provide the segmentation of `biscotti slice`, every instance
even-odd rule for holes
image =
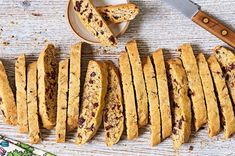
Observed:
[[[17,123],[17,110],[15,101],[13,93],[9,83],[5,69],[3,64],[1,60],[0,63],[0,109],[2,114],[4,118],[4,122],[11,125],[16,125]]]
[[[207,60],[211,71],[215,87],[218,95],[219,103],[221,111],[222,117],[222,122],[224,129],[224,134],[225,138],[229,138],[234,132],[235,134],[235,117],[234,115],[232,103],[230,98],[229,95],[228,89],[226,85],[225,79],[223,76],[222,70],[215,56],[213,55],[212,55]]]
[[[104,19],[110,21],[114,23],[119,23],[132,20],[138,15],[139,11],[139,9],[135,4],[131,3],[126,3],[128,4],[111,5],[102,7],[97,7],[97,10],[101,15]]]
[[[108,71],[108,86],[107,93],[105,99],[105,105],[103,115],[104,128],[105,138],[105,142],[107,146],[111,146],[117,143],[120,139],[124,129],[124,123],[123,104],[123,100],[122,96],[121,85],[119,75],[119,71],[111,61],[107,61],[104,63],[106,63]]]
[[[214,50],[215,55],[218,61],[223,68],[222,69],[224,70],[226,77],[226,81],[228,88],[230,92],[231,97],[233,101],[234,106],[235,108],[235,56],[233,52],[221,46],[217,46]]]
[[[20,133],[27,133],[28,131],[28,121],[27,110],[26,93],[26,68],[25,55],[23,54],[18,57],[15,64],[15,78],[16,92],[16,96],[17,114],[18,114],[17,116],[18,128]]]
[[[161,120],[162,132],[161,130],[162,135],[162,139],[164,139],[168,137],[172,134],[172,121],[170,105],[169,92],[168,87],[168,83],[165,65],[163,53],[163,51],[164,50],[160,49],[155,52],[152,55],[155,67],[157,83],[158,87],[158,92],[160,108],[161,116]]]
[[[194,117],[194,121],[193,121],[195,128],[196,132],[197,131],[202,127],[203,123],[204,125],[207,121],[207,115],[205,102],[204,97],[203,90],[200,78],[197,64],[196,59],[194,55],[193,50],[190,44],[184,44],[179,47],[180,54],[181,52],[181,57],[186,73],[188,81],[189,89],[189,93],[192,101],[192,105]]]
[[[37,62],[38,78],[38,94],[39,108],[39,112],[42,122],[44,128],[48,129],[52,129],[55,125],[56,120],[57,98],[57,70],[56,53],[56,49],[53,44],[49,44],[40,54]]]
[[[191,102],[189,97],[188,96],[188,86],[187,77],[181,61],[181,60],[177,58],[177,59],[168,61],[169,67],[169,72],[171,81],[173,98],[173,131],[172,129],[173,136],[172,136],[174,147],[177,149],[184,143],[188,141],[191,133],[191,122],[192,118],[191,107]]]
[[[57,113],[56,132],[56,143],[65,142],[66,132],[66,127],[67,109],[67,102],[68,84],[68,76],[69,60],[67,59],[64,60],[59,62],[58,81],[58,86],[57,105]]]
[[[77,133],[75,141],[76,144],[84,144],[92,138],[96,133],[101,123],[102,119],[103,110],[104,106],[104,102],[107,89],[107,81],[108,83],[107,77],[108,77],[107,73],[107,69],[105,63],[98,61],[89,61],[88,67],[84,84],[81,105],[81,113],[79,117]]]
[[[142,127],[148,124],[148,103],[146,89],[144,78],[142,65],[138,50],[136,41],[134,40],[127,42],[126,48],[129,58],[132,70],[132,72],[134,84],[135,93],[136,97],[137,105],[138,119],[138,123],[139,127]]]
[[[41,140],[40,130],[39,123],[39,118],[38,114],[39,110],[38,111],[37,90],[37,62],[32,62],[34,63],[29,64],[27,70],[27,104],[28,108],[27,113],[28,113],[28,117],[29,133],[30,143],[35,144],[40,142]]]
[[[125,118],[127,134],[127,138],[128,140],[132,140],[138,137],[138,129],[137,116],[135,99],[134,92],[133,84],[132,80],[130,63],[128,58],[128,54],[125,52],[124,52],[120,54],[119,61],[119,67],[121,75],[122,87],[124,98],[125,114]]]
[[[201,52],[197,57],[199,72],[202,84],[205,97],[205,99],[207,107],[208,125],[208,133],[210,137],[216,136],[220,131],[220,119],[218,106],[214,87],[213,82],[209,68],[206,60],[203,54]]]
[[[149,110],[150,116],[150,120],[151,126],[150,124],[151,132],[151,145],[153,146],[159,144],[161,141],[161,120],[159,107],[158,96],[158,90],[156,82],[156,77],[152,63],[150,57],[148,56],[144,61],[143,65],[143,69],[144,73],[146,86],[148,95]]]
[[[74,8],[77,14],[81,21],[88,30],[93,34],[96,39],[100,41],[102,45],[107,46],[113,46],[117,45],[117,40],[113,33],[110,29],[105,21],[102,17],[98,12],[91,1],[92,0],[73,0]]]
[[[77,43],[71,47],[70,58],[70,63],[69,82],[69,90],[68,105],[67,124],[67,130],[70,131],[71,131],[77,128],[78,122],[79,111],[80,93],[80,83],[81,65],[81,49],[82,43]]]

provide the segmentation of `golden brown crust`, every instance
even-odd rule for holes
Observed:
[[[229,138],[234,132],[235,134],[235,117],[234,115],[232,103],[230,98],[229,95],[228,89],[226,85],[225,79],[223,76],[223,74],[220,66],[215,56],[213,55],[212,55],[207,59],[210,68],[215,86],[218,95],[219,103],[220,107],[222,116],[222,123],[224,126],[224,132],[225,138]]]
[[[69,61],[70,60],[66,59],[62,61],[60,61],[59,66],[58,82],[58,86],[57,105],[57,113],[56,132],[56,142],[58,143],[65,142],[66,132],[66,128],[67,110],[67,102],[68,84],[68,75]]]
[[[153,53],[153,59],[155,66],[156,75],[158,88],[159,101],[160,107],[161,117],[162,135],[162,139],[164,139],[168,137],[172,134],[172,121],[170,105],[169,93],[168,86],[168,82],[166,72],[165,64],[164,60],[163,51],[164,50],[160,49]]]
[[[127,132],[127,136],[128,140],[132,140],[138,137],[138,127],[137,118],[136,105],[135,101],[133,84],[132,80],[130,63],[128,58],[128,54],[125,52],[124,52],[120,54],[119,59],[119,65],[121,76],[122,84],[122,88],[124,97],[125,115],[125,119]]]
[[[203,90],[200,78],[197,64],[196,59],[194,55],[193,50],[190,44],[184,44],[179,47],[180,54],[181,52],[181,57],[186,73],[188,81],[190,97],[191,97],[194,115],[194,122],[195,130],[198,131],[202,126],[204,124],[207,122],[206,105],[205,104]]]
[[[215,91],[212,78],[211,75],[208,65],[204,56],[201,52],[197,57],[198,66],[199,70],[200,77],[202,82],[203,89],[205,97],[205,99],[207,107],[208,125],[208,133],[210,137],[212,137],[216,135],[220,132],[220,119],[218,106],[217,101],[215,94]]]
[[[107,88],[107,68],[104,62],[98,61],[89,61],[87,72],[83,89],[83,94],[81,104],[81,113],[79,117],[77,133],[75,141],[76,144],[84,144],[92,138],[96,133],[100,125],[102,120],[102,116],[104,105],[104,99],[106,94]]]
[[[28,121],[27,110],[26,93],[26,68],[25,55],[23,54],[17,58],[15,65],[15,78],[16,92],[16,96],[17,114],[18,114],[17,116],[18,128],[20,133],[27,133],[28,131]]]
[[[147,89],[149,106],[150,120],[151,126],[150,124],[151,132],[151,145],[153,146],[159,144],[161,141],[161,119],[159,107],[158,96],[158,90],[156,81],[156,77],[152,63],[150,57],[148,56],[144,61],[143,65],[143,69],[145,78],[146,87]]]
[[[17,123],[17,110],[13,93],[9,83],[7,75],[4,67],[1,61],[0,62],[0,110],[4,118],[5,123],[12,125],[16,125]]]
[[[129,41],[126,45],[126,48],[129,58],[132,70],[132,74],[133,78],[135,92],[137,104],[138,119],[138,123],[139,127],[142,127],[148,124],[148,103],[146,89],[144,78],[142,65],[138,50],[136,41],[135,40],[131,40],[133,41]]]
[[[67,117],[68,115],[67,122],[67,130],[70,131],[71,131],[77,128],[78,122],[79,111],[80,93],[80,83],[81,65],[81,48],[82,44],[81,43],[77,43],[71,47],[70,58],[70,64],[69,83],[69,88],[68,107],[68,112]]]
[[[189,97],[188,96],[188,85],[186,73],[183,67],[181,60],[177,58],[177,59],[168,61],[169,66],[169,70],[172,88],[173,100],[174,101],[173,108],[174,119],[173,120],[173,132],[172,130],[173,136],[172,136],[174,147],[177,149],[184,143],[188,141],[191,134],[191,122],[192,118],[191,107],[191,102]]]

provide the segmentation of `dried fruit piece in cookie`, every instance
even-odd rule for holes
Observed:
[[[119,65],[121,76],[122,84],[122,88],[124,97],[125,115],[126,128],[127,132],[127,136],[128,140],[132,140],[138,137],[138,129],[137,116],[135,99],[131,71],[130,63],[128,58],[128,54],[125,52],[124,52],[120,54],[119,61]]]
[[[204,93],[205,95],[205,99],[207,107],[208,125],[208,133],[210,137],[216,136],[220,131],[220,119],[219,112],[215,91],[211,74],[206,60],[203,54],[201,52],[197,57],[199,72],[202,84]]]
[[[18,114],[17,116],[18,128],[20,133],[27,133],[28,131],[28,120],[27,111],[26,94],[26,68],[25,55],[23,54],[17,58],[15,65],[15,78],[16,92],[16,96],[17,114]]]
[[[106,63],[108,71],[108,86],[107,93],[105,99],[105,105],[103,113],[104,130],[105,136],[105,142],[107,146],[111,146],[117,143],[120,139],[124,129],[123,101],[122,96],[121,85],[119,75],[119,71],[111,61],[107,61],[104,63]]]
[[[105,63],[98,61],[89,61],[88,67],[84,84],[81,105],[81,113],[79,117],[77,133],[75,141],[76,144],[84,144],[92,138],[96,133],[101,123],[102,119],[102,115],[104,106],[104,102],[107,89],[107,81],[108,83],[107,76],[107,69]]]
[[[138,119],[138,123],[139,127],[142,127],[148,124],[148,103],[146,89],[144,78],[142,65],[138,50],[136,41],[134,40],[130,41],[126,44],[126,50],[128,54],[132,70],[132,74],[134,83],[134,86],[137,104]]]
[[[138,15],[139,11],[139,9],[135,4],[131,3],[126,3],[128,4],[111,5],[102,7],[97,7],[97,11],[101,14],[104,19],[110,21],[114,23],[119,23],[132,20]]]
[[[181,52],[181,57],[186,73],[188,81],[189,88],[189,92],[192,102],[194,118],[194,122],[195,130],[198,131],[202,126],[204,124],[207,122],[206,106],[205,104],[203,90],[200,78],[197,64],[196,59],[194,55],[193,50],[190,44],[184,44],[179,47],[180,54]]]
[[[221,114],[222,114],[222,123],[224,128],[224,132],[225,138],[229,138],[234,132],[235,134],[235,117],[234,113],[231,98],[230,100],[228,89],[226,85],[225,79],[223,75],[222,70],[215,56],[213,55],[207,59],[210,68],[215,86],[218,96]]]
[[[164,139],[170,136],[172,132],[172,121],[170,105],[169,92],[168,87],[168,83],[165,65],[163,53],[163,51],[164,50],[160,49],[153,53],[153,59],[155,66],[156,75],[158,88],[158,92],[160,108],[161,116],[162,135],[162,139]]]
[[[67,102],[68,84],[68,75],[69,61],[70,60],[66,59],[62,61],[60,61],[59,66],[58,82],[58,86],[57,105],[57,113],[56,132],[56,142],[65,142],[66,132],[66,128],[67,110]]]
[[[77,129],[79,112],[80,93],[80,83],[81,65],[81,49],[82,43],[77,43],[71,47],[70,58],[70,63],[69,82],[69,90],[68,105],[67,124],[67,130],[70,131],[74,130],[76,127]]]
[[[233,103],[235,108],[235,56],[233,52],[221,46],[217,46],[214,50],[215,55],[217,59],[222,67],[224,74],[225,72],[225,77],[228,88],[230,92],[231,97],[233,101]]]
[[[38,107],[38,103],[37,98],[38,100],[37,91],[37,62],[32,62],[34,63],[29,64],[27,70],[27,94],[28,116],[29,134],[30,143],[33,144],[39,143],[41,141],[41,137],[39,124],[39,120],[38,111],[39,113]]]
[[[145,78],[146,87],[147,89],[149,106],[150,120],[151,126],[150,124],[151,132],[151,145],[153,146],[159,144],[161,141],[161,120],[159,107],[158,96],[158,90],[157,86],[155,73],[154,70],[150,57],[148,56],[144,61],[143,65],[143,69]]]
[[[110,29],[105,21],[102,17],[98,12],[91,1],[92,0],[73,0],[74,8],[77,14],[81,21],[88,30],[100,41],[102,45],[107,46],[113,46],[117,45],[117,40],[113,33]]]
[[[40,54],[37,62],[38,78],[38,94],[39,108],[39,112],[42,122],[44,128],[48,129],[52,129],[55,125],[56,120],[57,100],[57,70],[56,53],[56,49],[53,44],[49,44]]]
[[[4,118],[5,123],[12,125],[16,125],[17,123],[17,110],[13,93],[9,83],[5,69],[3,64],[1,60],[0,63],[0,110]]]
[[[188,96],[188,85],[186,73],[183,67],[181,60],[177,58],[177,59],[168,61],[169,67],[169,72],[171,81],[170,81],[172,86],[173,104],[173,131],[172,129],[173,136],[172,136],[174,147],[177,149],[184,143],[188,141],[191,133],[191,120],[192,116],[191,109],[191,102],[189,97]]]

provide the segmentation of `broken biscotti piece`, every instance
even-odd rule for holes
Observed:
[[[102,16],[104,19],[110,21],[114,23],[119,23],[132,20],[138,15],[139,11],[139,9],[135,4],[131,3],[126,3],[128,4],[111,5],[110,6],[98,7],[97,10]]]
[[[145,78],[146,87],[147,89],[149,106],[150,120],[151,126],[150,124],[151,132],[151,145],[153,146],[159,144],[161,141],[161,119],[159,107],[158,96],[158,90],[157,86],[155,73],[154,70],[150,57],[148,56],[144,61],[143,65],[143,69]]]
[[[190,44],[184,44],[180,46],[178,50],[180,51],[181,55],[182,62],[185,69],[188,81],[190,98],[191,98],[194,117],[194,121],[193,121],[195,128],[196,131],[198,131],[202,126],[204,124],[207,122],[206,105],[205,106],[204,95],[203,90],[200,78],[197,64],[196,59],[194,55],[193,50]]]
[[[172,121],[170,105],[169,92],[168,87],[168,83],[165,65],[163,53],[163,51],[164,50],[160,49],[155,52],[154,52],[152,56],[155,67],[157,83],[158,87],[158,92],[160,109],[161,115],[162,139],[164,139],[168,137],[172,134]]]
[[[132,140],[138,137],[138,125],[135,99],[132,78],[130,63],[128,58],[128,54],[125,52],[124,52],[120,54],[119,61],[119,65],[121,76],[122,83],[122,87],[124,98],[125,114],[125,118],[127,134],[127,138],[128,140]]]
[[[131,66],[133,79],[135,92],[137,105],[138,119],[138,123],[139,127],[142,127],[148,124],[148,102],[146,88],[144,78],[142,65],[138,50],[136,41],[134,40],[130,41],[126,44],[126,50],[128,54]]]
[[[17,112],[17,116],[18,128],[20,133],[27,133],[28,131],[28,120],[27,111],[26,94],[26,68],[25,55],[23,54],[18,57],[15,64],[15,76],[16,94],[16,98]]]
[[[32,62],[34,63],[29,64],[27,70],[27,97],[28,113],[28,117],[29,133],[30,143],[33,144],[39,143],[41,140],[40,128],[39,124],[39,120],[38,111],[39,113],[38,107],[38,103],[37,98],[38,100],[37,91],[37,62]]]
[[[225,73],[226,81],[228,88],[230,92],[231,97],[233,101],[234,106],[235,108],[235,56],[233,52],[221,46],[218,46],[214,49],[214,53],[218,61],[222,67],[223,72]]]
[[[70,62],[69,81],[69,88],[68,105],[67,124],[67,130],[70,131],[71,131],[77,128],[78,122],[79,111],[80,93],[80,83],[81,65],[81,49],[82,43],[77,43],[71,47],[70,58]]]
[[[235,134],[235,118],[233,110],[232,102],[229,96],[228,88],[227,88],[224,76],[223,75],[222,70],[215,56],[213,55],[211,55],[208,60],[207,59],[214,82],[215,87],[218,95],[218,98],[220,106],[222,118],[222,124],[224,127],[224,134],[225,138],[229,138],[234,132]]]
[[[98,12],[91,1],[92,0],[73,0],[74,8],[77,14],[81,21],[88,30],[100,41],[102,45],[107,46],[113,46],[117,45],[117,40],[113,33],[110,29],[105,21],[102,17]]]
[[[191,122],[192,118],[191,107],[191,102],[189,97],[188,96],[188,85],[186,73],[183,67],[181,60],[177,58],[177,59],[168,61],[170,78],[171,80],[173,100],[173,131],[172,129],[173,136],[172,136],[174,147],[177,149],[184,143],[188,141],[191,133]]]
[[[210,137],[216,136],[220,131],[220,119],[218,106],[216,97],[215,92],[214,86],[211,74],[206,60],[204,55],[201,52],[197,57],[199,72],[202,84],[205,97],[206,104],[207,108],[208,124],[208,133]]]
[[[106,61],[107,68],[108,72],[108,82],[107,93],[105,97],[105,105],[103,115],[104,128],[105,138],[105,142],[107,146],[111,146],[117,143],[120,139],[124,129],[124,118],[122,93],[121,88],[121,84],[119,76],[119,71],[111,61]]]
[[[56,132],[56,141],[57,143],[61,142],[65,142],[66,132],[66,128],[67,110],[67,102],[68,84],[68,76],[69,60],[67,59],[59,62],[58,81],[58,86],[57,105],[57,113]]]
[[[38,78],[38,94],[39,108],[39,112],[42,122],[44,128],[48,129],[52,129],[55,125],[56,120],[57,100],[57,70],[56,53],[56,49],[53,44],[49,44],[40,54],[37,62]]]
[[[81,101],[81,113],[79,117],[78,123],[78,127],[75,142],[77,144],[84,144],[92,138],[96,133],[101,123],[102,119],[103,110],[104,106],[104,102],[107,89],[107,82],[108,84],[107,77],[108,77],[107,72],[106,66],[104,62],[96,61],[89,61],[88,67],[85,80],[83,89],[83,93]]]
[[[0,60],[0,110],[3,116],[5,123],[12,125],[16,125],[17,123],[17,110],[15,101],[13,93],[9,83],[5,69],[2,62]]]

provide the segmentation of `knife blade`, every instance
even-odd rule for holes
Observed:
[[[205,29],[209,32],[228,44],[229,45],[234,48],[235,48],[235,32],[223,24],[213,17],[202,11],[201,12],[201,7],[197,4],[190,0],[163,0],[181,12],[187,17],[189,18],[198,25]]]

